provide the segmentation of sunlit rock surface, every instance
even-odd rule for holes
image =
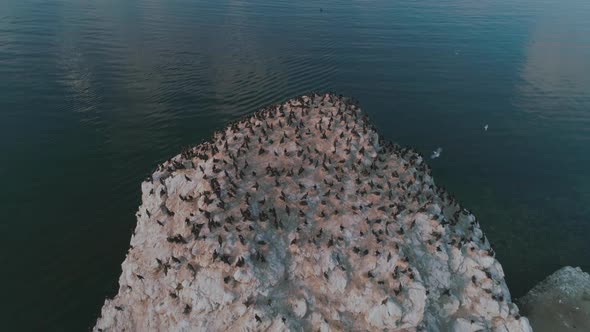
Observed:
[[[265,109],[216,133],[210,141],[185,151],[161,165],[142,185],[142,203],[137,214],[137,225],[127,257],[123,263],[118,294],[105,302],[94,330],[168,331],[281,330],[498,331],[530,331],[528,320],[519,315],[506,286],[502,269],[473,215],[460,207],[450,194],[435,186],[429,168],[419,154],[382,140],[355,103],[348,99],[331,95],[311,95],[297,98]]]
[[[580,268],[564,267],[551,275],[537,285],[522,298],[518,301],[522,309],[528,316],[533,327],[536,332],[582,331],[590,331],[590,274],[583,272]]]

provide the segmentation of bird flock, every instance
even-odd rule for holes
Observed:
[[[418,152],[383,140],[355,100],[332,94],[312,94],[270,106],[215,132],[210,140],[189,148],[161,164],[142,184],[142,204],[137,213],[138,222],[123,267],[118,294],[112,299],[107,299],[94,331],[129,330],[284,330],[527,331],[528,322],[511,302],[501,268],[474,215],[462,207],[450,193],[434,184],[429,167]]]

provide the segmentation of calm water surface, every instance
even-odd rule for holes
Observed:
[[[442,157],[431,162],[435,178],[478,216],[503,265],[513,296],[520,296],[541,279],[564,264],[590,269],[590,2],[586,0],[469,1],[465,0],[287,1],[115,0],[4,0],[0,2],[0,235],[0,254],[3,324],[23,330],[83,330],[93,325],[105,297],[115,295],[121,266],[135,222],[134,214],[140,200],[140,181],[161,161],[178,152],[182,146],[198,142],[226,123],[258,108],[310,90],[332,90],[358,98],[387,139],[414,146],[425,155],[442,146]]]

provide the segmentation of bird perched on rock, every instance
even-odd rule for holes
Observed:
[[[518,309],[511,303],[499,263],[471,213],[462,213],[461,207],[434,184],[429,168],[418,153],[383,140],[355,100],[332,94],[311,94],[266,107],[215,132],[210,140],[190,148],[164,162],[143,184],[144,195],[131,248],[124,263],[119,294],[107,302],[94,330],[301,330],[309,327],[338,330],[449,330],[452,323],[478,316],[492,330],[526,331],[526,319],[516,319]],[[430,158],[439,158],[443,148],[437,148]],[[485,269],[493,282],[483,279]],[[474,304],[459,308],[455,303]]]

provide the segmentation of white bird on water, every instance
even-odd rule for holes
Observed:
[[[441,151],[442,153],[442,149],[443,148],[439,147],[435,150],[434,150],[431,156],[431,159],[435,159],[439,157],[440,157]]]
[[[484,127],[484,131],[487,131],[488,129],[488,124],[485,124]]]

